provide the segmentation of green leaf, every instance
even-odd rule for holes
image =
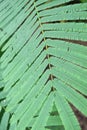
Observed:
[[[55,103],[59,112],[60,116],[62,120],[66,130],[71,129],[71,130],[78,129],[76,130],[81,130],[79,125],[75,117],[75,116],[70,107],[66,100],[62,97],[64,96],[62,96],[58,93],[55,93]]]
[[[87,98],[86,100],[87,92],[87,2],[83,0],[82,1],[64,0],[24,0],[20,1],[6,0],[8,1],[2,0],[0,2],[0,116],[1,114],[0,123],[0,130],[71,130],[81,130],[80,126],[71,108],[70,104],[72,104],[82,113],[87,117]]]

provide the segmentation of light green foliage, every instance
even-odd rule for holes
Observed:
[[[87,96],[87,45],[87,26],[87,3],[82,3],[80,2],[76,3],[71,0],[0,0],[0,130],[81,130],[81,129],[72,109],[69,104],[72,104],[87,117],[87,99],[84,97]]]

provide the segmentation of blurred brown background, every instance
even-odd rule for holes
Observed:
[[[79,122],[82,129],[83,130],[87,130],[87,117],[86,117],[73,106],[72,107],[72,108]]]

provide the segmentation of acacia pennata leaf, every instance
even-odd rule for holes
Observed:
[[[83,115],[87,116],[87,59],[87,5],[86,1],[64,0],[21,0],[23,1],[15,0],[0,0],[0,130],[71,130],[81,130],[80,125],[72,109],[71,104],[79,110]]]

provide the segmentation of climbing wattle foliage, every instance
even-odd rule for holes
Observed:
[[[82,3],[78,0],[77,1],[73,0],[0,0],[0,130],[81,130],[80,126],[77,120],[71,107],[71,103],[74,106],[86,116],[87,116],[87,98],[86,100],[87,92],[87,30],[87,3],[82,0]]]

